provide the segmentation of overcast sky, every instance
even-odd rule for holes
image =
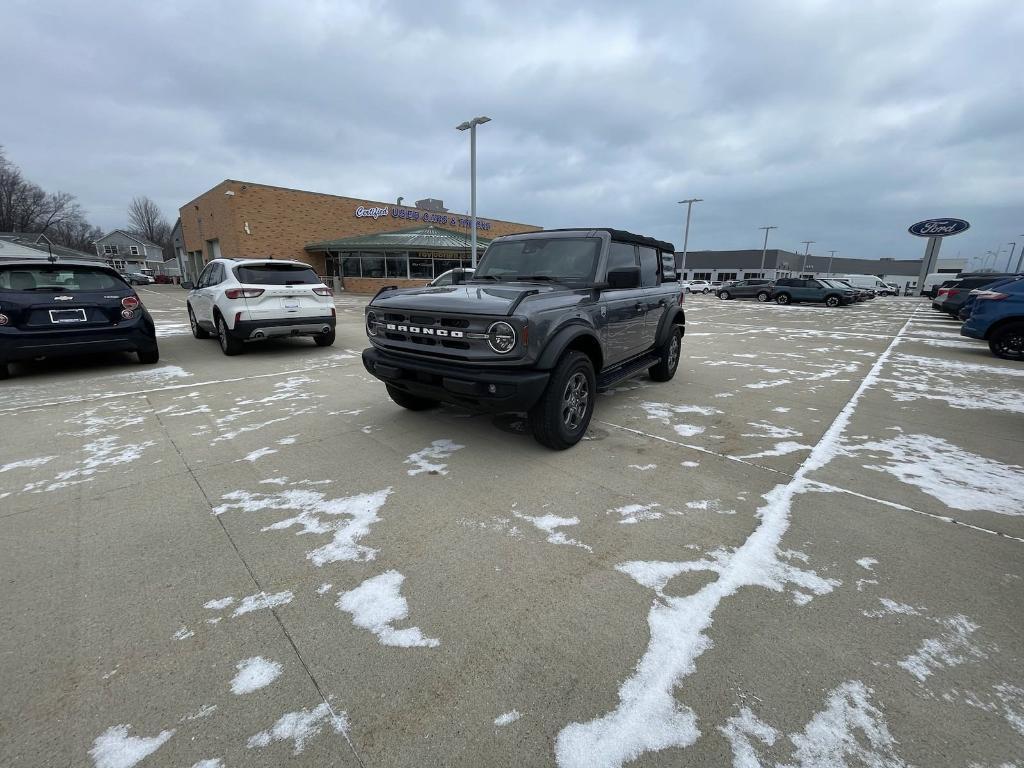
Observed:
[[[107,229],[125,224],[124,211],[133,195],[151,195],[172,221],[181,205],[227,177],[378,200],[441,198],[452,211],[469,211],[468,137],[453,127],[476,114],[494,118],[478,130],[478,214],[551,227],[616,226],[683,244],[684,197],[704,197],[694,208],[689,249],[760,248],[760,225],[775,224],[768,246],[802,250],[801,240],[816,240],[811,252],[866,257],[920,258],[925,241],[908,235],[905,227],[922,218],[953,215],[971,221],[971,231],[945,241],[941,255],[977,257],[1024,236],[1024,4],[1018,0],[816,2],[562,2],[279,2],[6,0],[0,48],[4,85],[0,143],[28,177],[47,189],[74,192],[95,223]]]

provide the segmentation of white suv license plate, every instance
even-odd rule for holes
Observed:
[[[295,298],[286,298],[282,300],[282,307],[287,310],[294,310],[299,309],[300,305],[299,300]]]
[[[87,321],[86,313],[84,309],[65,309],[60,310],[49,310],[50,321],[55,324],[75,323]]]

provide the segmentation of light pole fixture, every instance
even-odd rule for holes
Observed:
[[[765,269],[766,253],[769,231],[778,228],[776,225],[767,225],[757,228],[765,231],[764,244],[763,243],[761,266],[761,273],[763,278]]]
[[[814,243],[817,241],[801,241],[802,244],[805,244],[805,252],[803,261],[802,272],[806,272],[807,258],[809,254],[809,245]]]
[[[1013,257],[1016,245],[1016,242],[1008,242],[1011,246],[1011,250],[1008,258],[1007,265],[1007,272],[1009,272],[1011,267]]]
[[[686,267],[686,261],[688,249],[688,233],[690,224],[692,204],[696,202],[702,202],[704,199],[696,198],[678,201],[678,204],[687,204],[687,209],[686,222],[684,232],[684,238],[683,251],[681,263],[681,271],[685,271]]]
[[[457,126],[457,130],[463,131],[470,130],[471,178],[471,265],[474,270],[477,264],[477,229],[476,206],[476,126],[489,122],[491,118],[484,116],[478,116]]]
[[[1022,248],[1020,256],[1018,257],[1018,261],[1015,269],[1016,273],[1021,271],[1022,262],[1024,262],[1024,244],[1022,244]],[[1020,236],[1024,239],[1024,232]]]
[[[831,276],[832,274],[832,266],[834,255],[839,251],[835,250],[829,250],[830,256],[828,264],[828,275]]]

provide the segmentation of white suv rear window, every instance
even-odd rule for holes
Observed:
[[[318,284],[322,282],[311,267],[291,264],[252,264],[237,266],[234,271],[239,282],[243,284],[270,285],[311,284]]]

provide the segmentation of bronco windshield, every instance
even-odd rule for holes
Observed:
[[[597,238],[533,238],[493,243],[489,246],[472,280],[559,282],[588,282],[593,280],[596,270],[601,240]]]

